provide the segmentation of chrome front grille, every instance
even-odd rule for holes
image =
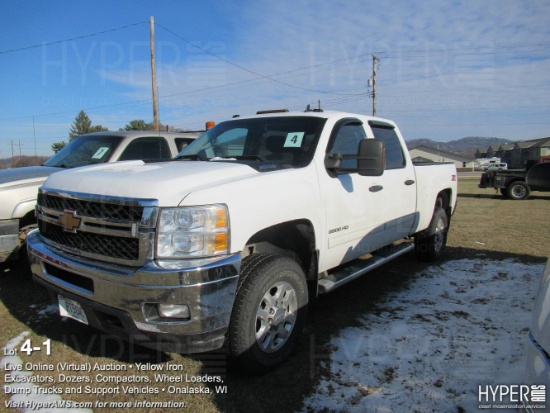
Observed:
[[[49,209],[61,211],[68,210],[78,211],[80,215],[104,219],[110,219],[122,221],[140,221],[143,213],[143,206],[134,206],[109,203],[107,199],[103,202],[97,202],[63,197],[40,192],[37,201],[38,205]]]
[[[102,256],[135,261],[139,260],[139,243],[137,238],[124,238],[98,234],[92,233],[77,232],[75,233],[64,231],[61,227],[42,220],[38,222],[41,235],[51,241],[59,245],[62,245],[71,249]]]
[[[37,207],[37,217],[40,234],[47,243],[72,254],[118,264],[140,266],[153,257],[154,231],[157,213],[157,202],[153,200],[116,198],[100,198],[84,194],[62,193],[41,189],[38,196]]]

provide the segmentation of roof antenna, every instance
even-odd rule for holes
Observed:
[[[322,108],[321,110],[321,104],[319,99],[318,101],[318,108],[314,109],[311,108],[311,104],[308,104],[304,112],[323,112]]]

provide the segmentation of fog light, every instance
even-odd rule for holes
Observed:
[[[158,304],[158,312],[161,317],[171,318],[186,319],[190,319],[190,311],[188,305],[170,304]]]

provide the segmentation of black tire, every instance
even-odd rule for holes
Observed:
[[[439,260],[444,252],[446,244],[449,225],[449,219],[443,208],[436,206],[429,227],[416,236],[415,237],[415,250],[417,258],[421,261],[429,262]]]
[[[506,191],[506,195],[509,199],[514,200],[523,200],[527,199],[530,195],[531,190],[529,186],[524,182],[520,181],[516,181],[507,186]]]
[[[35,223],[24,227],[19,229],[19,247],[18,264],[20,268],[22,276],[32,276],[32,272],[30,267],[30,263],[27,250],[27,236],[29,232],[37,228],[37,224]]]
[[[262,373],[276,366],[289,357],[298,339],[305,324],[308,300],[307,284],[302,269],[294,260],[282,255],[258,253],[247,257],[243,262],[240,281],[229,327],[228,344],[233,364],[239,369],[251,373]]]

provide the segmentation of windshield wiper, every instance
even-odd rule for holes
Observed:
[[[187,155],[183,155],[176,158],[176,160],[180,160],[185,159],[191,160],[206,161],[207,159],[198,154],[191,154]]]
[[[209,159],[202,156],[198,154],[191,154],[187,155],[183,155],[174,159],[178,160],[187,159],[192,160],[209,161],[207,160],[218,161],[233,161],[237,160],[239,161],[244,160],[265,162],[269,162],[265,158],[259,155],[241,155],[222,157],[217,157]]]
[[[259,155],[242,155],[238,156],[232,156],[233,159],[240,160],[254,160],[262,162],[267,162],[267,160],[263,157]]]

